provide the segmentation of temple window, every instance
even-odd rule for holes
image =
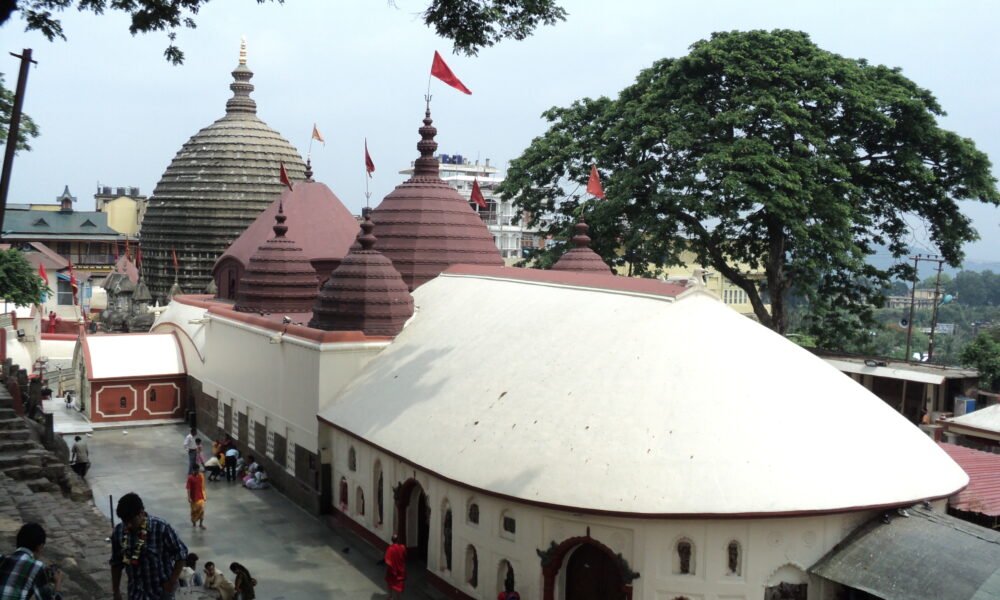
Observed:
[[[742,555],[739,542],[734,540],[729,543],[727,549],[727,570],[728,574],[737,576],[741,575],[742,567]]]
[[[362,488],[359,485],[356,489],[356,494],[355,509],[357,514],[361,516],[365,516],[365,510],[364,493]]]
[[[471,524],[478,524],[480,519],[479,507],[477,503],[471,501],[468,506],[467,517],[467,521]]]
[[[453,518],[449,503],[445,500],[442,507],[442,512],[443,516],[442,523],[442,553],[443,557],[442,564],[443,568],[449,571],[452,569],[453,555],[452,549],[453,527]]]
[[[674,560],[674,565],[673,572],[676,574],[695,574],[695,561],[694,544],[690,539],[684,538],[677,542]]]
[[[348,452],[348,466],[349,470],[353,472],[357,470],[357,459],[355,447],[351,446]]]
[[[476,550],[472,545],[468,545],[466,551],[466,565],[465,563],[466,575],[465,580],[471,587],[476,588],[478,585],[478,559]]]

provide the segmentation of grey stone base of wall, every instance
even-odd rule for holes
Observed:
[[[194,404],[198,430],[210,438],[203,445],[210,449],[211,440],[221,439],[227,432],[233,437],[242,455],[252,455],[265,470],[273,487],[295,503],[313,515],[318,515],[321,511],[319,490],[314,488],[314,483],[305,480],[311,478],[314,482],[317,478],[309,468],[297,469],[302,477],[297,477],[287,471],[284,465],[280,465],[256,448],[251,448],[243,441],[238,438],[235,431],[223,431],[218,425],[218,399],[204,394],[201,381],[188,376],[188,389]],[[305,454],[304,460],[308,460],[309,453],[300,450],[299,455]],[[314,461],[318,463],[313,453]]]

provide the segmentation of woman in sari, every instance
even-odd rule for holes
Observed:
[[[187,478],[186,487],[188,499],[190,506],[190,516],[193,527],[197,525],[202,529],[205,529],[203,522],[205,511],[205,503],[207,499],[205,488],[205,478],[199,467],[196,464]]]
[[[230,568],[235,575],[234,586],[237,600],[255,600],[255,595],[254,588],[257,582],[250,574],[247,568],[236,562],[232,562]]]

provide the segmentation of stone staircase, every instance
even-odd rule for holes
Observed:
[[[0,407],[0,472],[13,480],[22,482],[31,490],[37,492],[57,492],[77,502],[86,502],[92,500],[92,494],[88,485],[82,480],[62,461],[53,453],[47,450],[38,440],[28,421],[15,415],[13,408]]]

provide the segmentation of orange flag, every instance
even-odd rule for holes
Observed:
[[[474,178],[474,180],[470,199],[476,203],[480,208],[485,209],[488,207],[487,203],[482,193],[478,183],[477,179]]]
[[[283,163],[281,161],[280,166],[279,178],[281,183],[285,185],[292,191],[292,184],[289,178],[286,170]]]
[[[367,141],[365,138],[365,163],[366,171],[369,177],[371,177],[375,170],[375,166],[373,161],[369,153],[367,146]]]
[[[323,137],[319,131],[316,124],[314,123],[312,134],[312,139],[323,143],[325,147],[325,141]]]
[[[437,51],[435,51],[431,71],[431,75],[439,79],[445,83],[466,94],[471,95],[472,92],[457,78]]]
[[[605,197],[599,173],[596,168],[596,165],[592,165],[589,180],[587,186],[586,191],[597,198],[604,199]]]

